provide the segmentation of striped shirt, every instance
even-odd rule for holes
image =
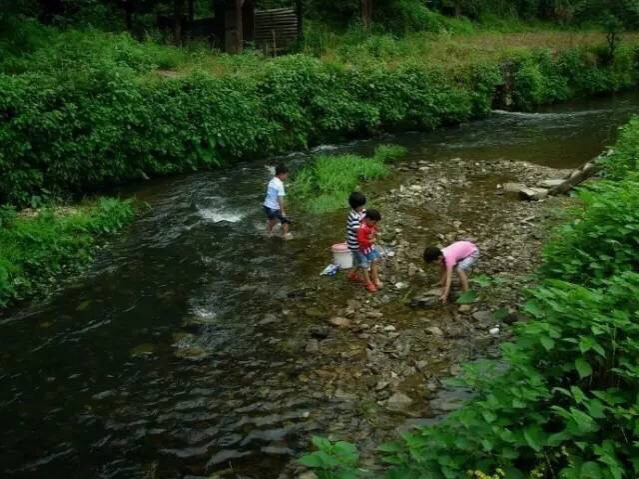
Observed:
[[[365,215],[365,211],[358,212],[352,209],[347,218],[346,238],[346,242],[350,251],[359,251],[359,246],[357,237],[357,233],[361,222]]]

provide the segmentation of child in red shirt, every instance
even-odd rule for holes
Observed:
[[[378,274],[379,264],[381,257],[375,246],[377,230],[377,224],[381,219],[381,215],[378,210],[371,209],[367,211],[357,233],[357,237],[359,248],[359,262],[364,274],[366,285],[366,289],[370,292],[376,292],[382,285]],[[368,270],[370,266],[370,274]]]

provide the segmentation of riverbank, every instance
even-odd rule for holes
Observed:
[[[439,42],[444,36],[415,35],[404,41],[375,36],[332,54],[319,50],[320,58],[305,54],[269,59],[251,53],[236,57],[186,52],[173,48],[137,42],[124,35],[72,31],[60,34],[30,54],[3,61],[0,88],[7,93],[0,104],[1,127],[0,166],[10,173],[0,178],[0,201],[20,206],[30,203],[33,197],[72,197],[96,189],[141,179],[215,167],[242,159],[299,150],[319,143],[400,130],[426,131],[487,116],[494,105],[526,110],[567,99],[620,91],[638,84],[636,35],[628,35],[612,61],[607,56],[603,36],[592,34],[495,34],[447,38],[443,54]],[[534,39],[542,39],[543,48],[536,47]]]
[[[635,248],[637,221],[637,169],[639,122],[635,119],[624,129],[613,154],[604,159],[606,179],[592,184],[580,192],[568,214],[569,222],[554,230],[544,247],[536,286],[525,296],[530,299],[522,309],[512,342],[501,346],[503,357],[497,362],[465,368],[462,382],[475,398],[435,426],[421,425],[398,441],[379,448],[388,466],[388,477],[417,477],[430,474],[461,478],[470,471],[477,477],[550,477],[555,475],[581,477],[629,477],[638,474],[634,405],[639,385],[634,371],[637,357],[636,339],[639,330],[634,323],[637,312],[636,296],[639,280],[636,270]],[[337,465],[314,463],[320,471],[351,471],[357,475],[353,454],[337,460]],[[408,396],[390,397],[405,408],[414,402]],[[517,236],[511,234],[507,240],[517,242]]]
[[[56,289],[59,281],[71,275],[76,274],[89,264],[98,246],[133,220],[134,212],[131,202],[108,198],[101,198],[93,201],[87,201],[71,206],[54,206],[35,209],[25,209],[18,213],[14,209],[7,207],[0,208],[0,316],[3,309],[17,302],[47,294]]]

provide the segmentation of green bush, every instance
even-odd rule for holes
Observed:
[[[61,274],[76,271],[87,264],[91,258],[92,248],[98,240],[117,231],[132,219],[134,213],[131,203],[114,199],[102,198],[92,205],[75,208],[69,211],[65,208],[46,208],[32,215],[19,215],[7,208],[0,210],[0,309],[14,302],[45,292]]]
[[[52,198],[66,198],[135,179],[212,167],[241,158],[277,153],[384,130],[427,130],[488,115],[497,89],[506,82],[501,71],[502,60],[514,59],[512,92],[517,107],[529,109],[541,104],[604,91],[616,91],[637,83],[637,49],[620,49],[613,64],[598,63],[596,50],[572,49],[554,56],[550,51],[505,53],[506,58],[484,58],[453,65],[430,64],[410,50],[419,47],[418,37],[401,43],[388,36],[374,36],[356,45],[347,46],[344,55],[354,60],[324,61],[305,55],[294,55],[267,61],[254,54],[217,57],[213,65],[200,53],[133,41],[128,35],[106,35],[93,31],[67,31],[53,36],[50,45],[0,63],[0,136],[0,191],[0,201],[18,206],[37,204]],[[187,65],[186,71],[160,72],[156,69]],[[206,69],[216,67],[221,73],[212,74]]]
[[[582,284],[600,285],[609,277],[627,270],[639,271],[639,257],[637,253],[639,242],[639,174],[634,172],[621,182],[602,181],[586,189],[582,189],[578,195],[580,202],[579,206],[568,213],[574,218],[554,233],[553,238],[546,246],[543,253],[544,261],[541,271],[546,277],[561,279]]]
[[[632,121],[621,130],[620,138],[612,154],[605,160],[606,170],[606,177],[617,180],[622,179],[630,173],[639,171],[639,117],[635,117]]]

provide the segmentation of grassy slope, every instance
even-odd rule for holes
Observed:
[[[0,209],[0,310],[12,303],[44,293],[52,287],[63,275],[78,271],[89,263],[96,244],[117,231],[133,219],[133,206],[129,202],[103,198],[93,202],[87,202],[71,207],[54,207],[37,210],[25,210],[17,215],[10,209]]]

